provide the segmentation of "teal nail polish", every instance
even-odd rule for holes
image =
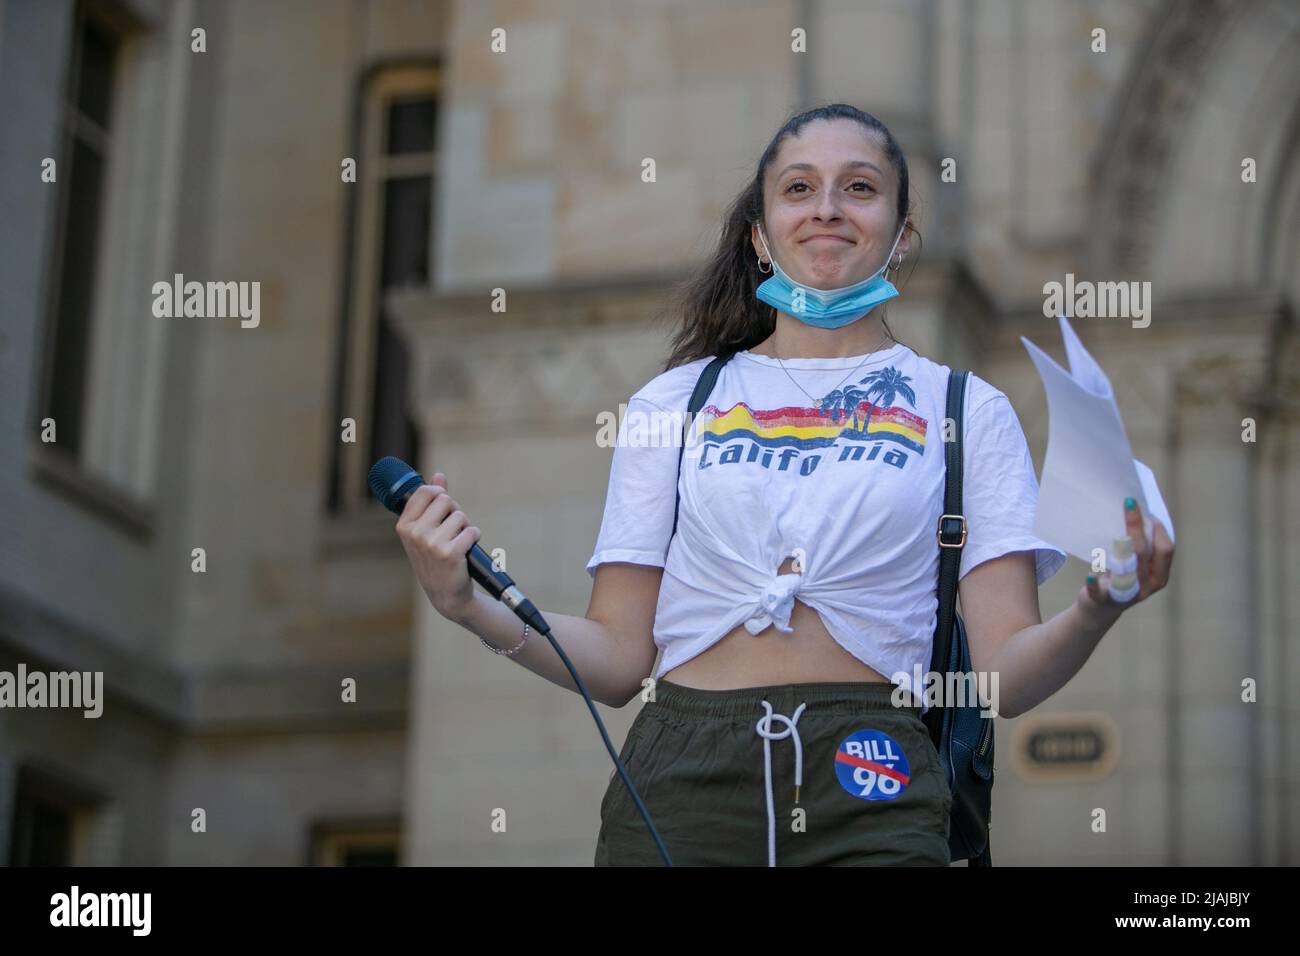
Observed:
[[[1087,577],[1087,584],[1091,586],[1096,583],[1096,577],[1090,573]]]
[[[1136,508],[1136,503],[1135,499],[1131,497],[1127,497],[1124,501],[1124,505],[1125,509],[1131,511]]]

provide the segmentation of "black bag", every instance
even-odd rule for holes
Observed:
[[[922,718],[929,730],[953,794],[950,822],[949,848],[952,861],[967,859],[970,866],[991,866],[989,843],[994,755],[994,717],[981,717],[978,701],[974,705],[931,707]],[[943,675],[969,673],[972,668],[964,622],[955,610],[961,550],[966,540],[966,523],[962,508],[962,479],[965,390],[969,372],[950,372],[947,397],[947,416],[955,422],[956,439],[945,443],[945,497],[937,533],[940,552],[937,618],[930,671]]]
[[[952,861],[967,859],[970,866],[990,866],[989,835],[994,752],[993,719],[981,717],[979,704],[966,707],[931,707],[922,718],[938,751],[953,797],[950,819],[949,849]],[[956,423],[956,440],[945,443],[945,497],[937,535],[940,549],[937,620],[930,671],[941,674],[970,672],[971,664],[964,624],[955,609],[960,555],[966,536],[965,518],[961,511],[962,445],[965,388],[969,372],[950,372],[946,415]],[[692,419],[703,407],[713,389],[720,370],[735,353],[725,351],[704,367],[690,398],[679,455],[679,474]],[[678,489],[673,529],[675,535],[681,495]]]

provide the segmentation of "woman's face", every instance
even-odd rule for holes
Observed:
[[[756,253],[766,267],[768,249],[792,281],[828,291],[861,281],[884,265],[899,228],[896,218],[899,181],[876,138],[855,121],[838,119],[810,121],[798,136],[785,140],[765,175],[763,233],[768,243],[765,251],[757,226],[751,227],[751,239]],[[899,241],[893,259],[909,250],[910,228]]]

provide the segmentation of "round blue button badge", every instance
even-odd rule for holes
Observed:
[[[910,779],[910,767],[902,748],[893,738],[878,730],[863,730],[851,734],[839,744],[835,758],[835,770],[839,783],[852,796],[865,800],[894,800],[906,790]]]

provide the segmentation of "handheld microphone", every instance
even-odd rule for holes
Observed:
[[[518,588],[508,574],[495,568],[492,559],[476,542],[467,553],[469,575],[495,599],[505,604],[536,631],[544,634],[549,632],[549,627],[534,604]],[[370,488],[375,496],[387,509],[400,516],[409,497],[425,482],[421,475],[400,459],[387,455],[371,468],[368,478]]]
[[[489,555],[476,542],[466,555],[469,575],[495,598],[505,604],[536,631],[545,636],[561,659],[584,698],[607,748],[637,808],[644,819],[666,865],[673,865],[667,850],[623,764],[614,748],[590,695],[567,656],[554,638],[548,624],[532,602],[525,596],[505,572],[496,570]],[[368,482],[373,494],[390,511],[400,516],[409,497],[425,482],[421,475],[400,459],[386,455],[369,470]]]

